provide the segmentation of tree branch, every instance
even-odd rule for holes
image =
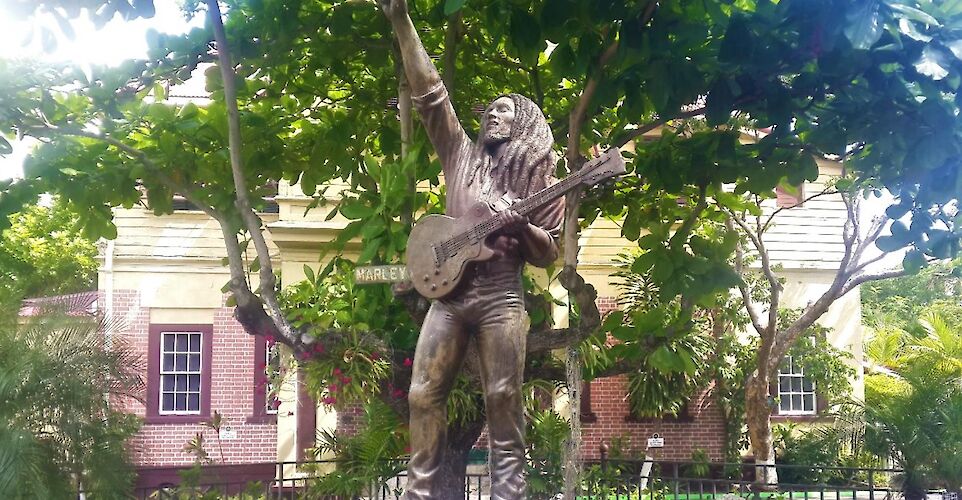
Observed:
[[[567,148],[567,154],[569,165],[573,163],[575,155],[580,155],[580,139],[582,127],[586,118],[588,107],[593,97],[602,78],[602,73],[604,68],[617,51],[619,42],[615,41],[606,49],[598,59],[597,68],[598,73],[589,77],[574,109],[569,116],[569,124]]]
[[[269,310],[279,336],[295,349],[303,341],[287,321],[282,311],[275,292],[276,280],[273,271],[269,248],[262,232],[262,222],[252,209],[245,177],[242,153],[242,146],[235,74],[221,14],[217,0],[207,0],[208,14],[214,29],[218,58],[224,89],[224,95],[227,112],[230,163],[236,194],[236,205],[254,244],[260,266],[259,277],[259,288],[264,302]]]
[[[899,277],[909,274],[909,271],[902,269],[895,269],[889,271],[871,274],[863,274],[849,280],[839,293],[839,297],[843,296],[856,287],[867,282],[887,279]]]
[[[444,41],[444,52],[442,58],[442,80],[450,95],[454,97],[454,89],[456,72],[457,50],[458,41],[461,37],[461,26],[463,13],[462,9],[449,16]]]
[[[766,329],[761,323],[760,315],[753,302],[750,291],[747,284],[743,279],[739,281],[738,288],[743,300],[744,306],[754,328],[759,335],[763,335]],[[735,247],[735,260],[734,267],[737,274],[743,277],[744,265],[744,252],[740,241]],[[735,231],[731,214],[725,224],[729,231]]]
[[[763,232],[768,230],[769,227],[773,220],[778,214],[787,209],[802,205],[819,197],[826,195],[837,194],[839,191],[827,187],[820,192],[803,199],[798,204],[791,207],[777,207],[769,216],[763,226]]]
[[[772,270],[769,255],[760,235],[754,233],[747,223],[730,209],[726,207],[722,207],[729,216],[729,219],[733,220],[743,231],[752,243],[759,255],[762,271],[770,285],[772,296],[769,313],[769,323],[766,329],[774,331],[777,324],[777,316],[773,319],[773,314],[777,315],[777,308],[778,294],[781,290],[782,286],[777,277]]]

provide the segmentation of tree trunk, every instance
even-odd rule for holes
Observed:
[[[447,444],[444,456],[441,474],[441,494],[440,498],[453,500],[466,498],[466,470],[469,452],[477,441],[484,426],[484,418],[458,426],[449,426]]]
[[[566,370],[570,412],[569,417],[570,432],[566,443],[564,457],[564,487],[563,496],[564,500],[575,500],[580,492],[581,469],[580,462],[580,445],[582,437],[581,432],[581,415],[582,379],[581,358],[577,346],[570,346],[567,351]]]
[[[766,369],[761,372],[755,371],[746,382],[746,398],[745,403],[746,421],[749,433],[750,445],[755,464],[755,484],[765,489],[770,489],[778,483],[776,468],[774,468],[775,461],[774,446],[771,422],[771,409],[769,405],[769,375]]]

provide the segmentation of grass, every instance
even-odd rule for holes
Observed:
[[[806,493],[809,500],[818,500],[822,498],[819,491],[789,491],[767,492],[751,493],[728,493],[720,492],[715,494],[709,493],[680,493],[676,495],[672,493],[655,494],[654,500],[720,500],[725,495],[733,495],[748,500],[753,500],[757,498],[777,500],[804,500]],[[592,495],[588,496],[578,496],[577,500],[652,500],[652,495],[647,493],[640,496],[636,494],[611,494],[603,496]],[[824,500],[832,500],[837,498],[844,499],[851,499],[855,497],[852,491],[825,492]]]

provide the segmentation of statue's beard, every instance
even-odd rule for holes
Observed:
[[[497,124],[499,125],[490,126],[484,131],[483,142],[485,146],[494,146],[504,142],[510,139],[510,127],[505,126],[505,124]]]

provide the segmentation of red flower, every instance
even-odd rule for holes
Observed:
[[[392,396],[396,399],[400,399],[404,397],[405,395],[405,391],[401,389],[394,389],[392,392]]]
[[[323,404],[332,405],[336,404],[336,398],[329,396],[322,399]]]
[[[413,364],[413,362],[411,358],[405,358],[403,362],[403,366],[407,367],[411,367]]]
[[[313,347],[314,352],[320,353],[324,353],[325,350],[323,345],[319,343]]]
[[[302,352],[298,354],[299,359],[303,360],[307,360],[311,358],[311,354],[308,352]]]
[[[341,375],[342,371],[337,367],[336,366],[333,370],[333,375],[337,376]]]
[[[411,446],[409,445],[405,447],[405,453],[410,453],[411,451]]]
[[[281,404],[281,401],[276,399],[271,402],[272,409],[277,410]]]
[[[376,351],[375,351],[371,353],[370,358],[375,361],[380,359],[380,356],[378,352]]]
[[[334,383],[328,386],[329,393],[330,392],[336,392],[338,388],[338,384]]]
[[[352,380],[352,378],[350,377],[343,377],[339,380],[341,380],[342,384],[349,384]]]

